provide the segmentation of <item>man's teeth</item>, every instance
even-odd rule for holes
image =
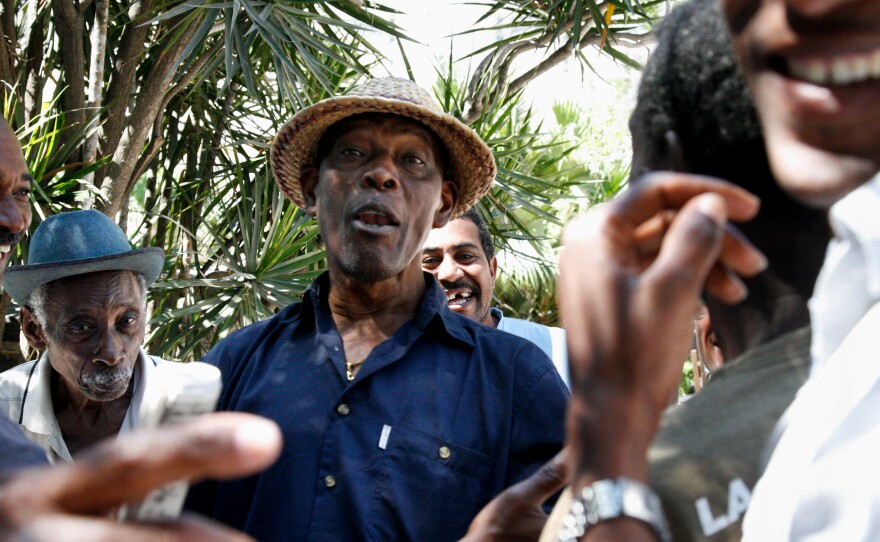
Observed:
[[[873,79],[880,78],[880,48],[876,51],[831,58],[789,59],[789,70],[794,77],[818,84],[828,84],[843,85]]]
[[[4,254],[10,252],[12,248],[12,246],[10,245],[0,245],[0,253]]]
[[[464,304],[468,302],[472,295],[471,293],[463,292],[458,292],[460,293],[448,294],[447,297],[449,304],[458,305]]]
[[[361,222],[368,225],[383,226],[388,225],[392,222],[388,217],[382,214],[378,213],[369,212],[367,213],[362,213],[359,218]]]

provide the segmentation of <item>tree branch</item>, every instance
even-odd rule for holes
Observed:
[[[25,57],[23,111],[26,123],[39,114],[42,104],[42,96],[45,80],[41,75],[44,56],[43,47],[46,35],[45,24],[46,14],[39,12],[39,0],[28,0],[22,30],[20,46]]]
[[[165,35],[173,39],[173,43],[166,44],[156,59],[148,76],[141,87],[142,91],[138,96],[136,103],[111,160],[100,172],[101,188],[108,187],[106,191],[108,201],[99,202],[98,208],[112,218],[122,208],[123,198],[130,183],[135,182],[132,178],[137,160],[143,149],[157,115],[161,114],[161,107],[164,101],[165,93],[160,89],[167,89],[172,81],[178,68],[178,59],[195,32],[198,25],[198,21],[190,21],[177,32],[167,31]],[[178,29],[182,19],[176,18],[168,24],[168,29]]]
[[[59,39],[59,49],[64,80],[66,87],[61,96],[61,101],[65,114],[66,129],[59,134],[62,144],[66,142],[74,131],[70,129],[82,125],[85,120],[85,108],[86,104],[84,82],[84,51],[83,42],[84,20],[82,12],[78,10],[76,4],[68,0],[52,0],[53,23]],[[82,156],[74,152],[70,159],[79,160]]]
[[[88,109],[94,115],[95,123],[87,137],[83,150],[83,163],[88,164],[94,163],[97,153],[100,131],[99,122],[100,118],[95,114],[101,106],[104,84],[104,69],[106,50],[109,13],[109,0],[97,0],[95,14],[95,19],[90,37],[91,47],[91,52],[88,89]],[[83,185],[94,185],[94,172],[90,172],[83,178]],[[91,195],[88,200],[83,204],[83,208],[90,209],[95,201]]]
[[[110,84],[104,98],[106,113],[100,147],[104,149],[117,149],[127,122],[127,112],[130,97],[135,86],[135,77],[139,59],[145,54],[145,42],[149,28],[146,24],[152,4],[152,0],[144,0],[133,3],[128,13],[130,22],[126,25],[119,43],[111,76]],[[151,92],[157,92],[161,89],[150,89]]]

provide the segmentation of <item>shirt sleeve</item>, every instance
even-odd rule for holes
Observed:
[[[566,410],[569,396],[567,390],[555,368],[538,348],[527,348],[520,352],[521,367],[528,367],[515,403],[510,455],[506,483],[508,487],[528,477],[560,451],[564,444],[564,431]]]

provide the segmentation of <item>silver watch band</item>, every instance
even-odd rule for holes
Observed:
[[[643,521],[652,528],[661,542],[671,542],[670,531],[658,497],[650,487],[636,480],[625,477],[597,481],[582,489],[579,495],[574,495],[568,514],[562,519],[562,527],[558,536],[558,542],[577,542],[591,526],[603,521],[620,517],[627,517]]]

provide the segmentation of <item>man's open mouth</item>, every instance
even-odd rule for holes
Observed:
[[[14,245],[10,244],[0,244],[0,256],[4,255],[8,253],[13,249]]]
[[[400,222],[390,209],[383,208],[384,206],[376,204],[366,204],[354,212],[352,219],[359,228],[364,231],[376,233],[387,233],[400,226]]]
[[[773,57],[770,62],[771,66],[786,75],[812,83],[825,86],[832,85],[842,86],[872,80],[880,79],[880,48],[872,50],[838,55],[816,56],[793,58]]]
[[[362,223],[369,226],[396,226],[398,225],[395,220],[384,213],[376,211],[366,211],[358,214],[356,219]]]
[[[472,292],[465,292],[461,291],[459,292],[453,292],[451,293],[447,292],[447,297],[449,307],[460,307],[466,304],[471,300],[472,296]]]

